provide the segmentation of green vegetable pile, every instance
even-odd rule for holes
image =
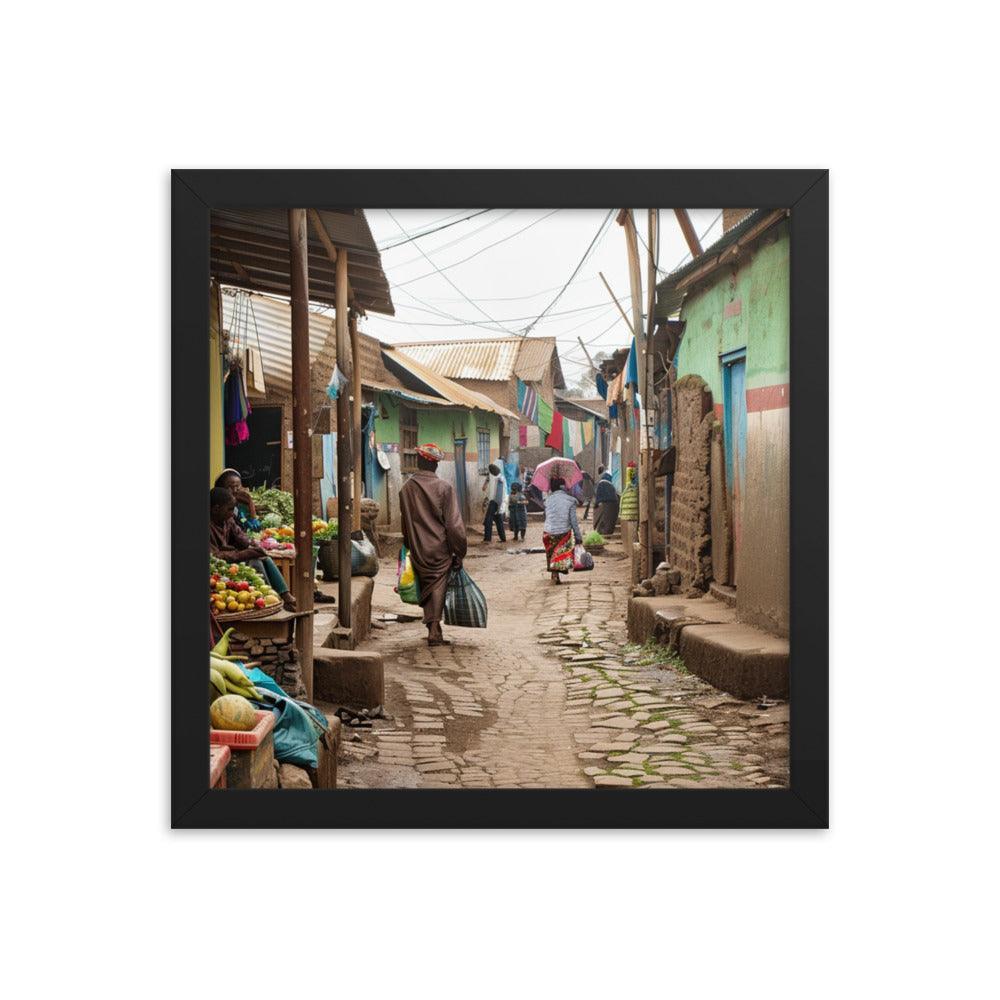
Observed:
[[[250,491],[259,518],[272,513],[279,515],[281,524],[292,524],[294,520],[293,494],[275,488],[259,487]]]
[[[583,539],[584,546],[599,545],[605,544],[605,539],[603,535],[595,530],[591,530]]]
[[[313,541],[324,541],[337,539],[339,535],[337,519],[331,519],[328,523],[326,528],[314,532],[313,537]]]

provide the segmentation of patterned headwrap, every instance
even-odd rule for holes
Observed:
[[[416,450],[417,455],[429,461],[440,462],[443,458],[443,451],[435,444],[431,443],[427,443],[419,446]]]

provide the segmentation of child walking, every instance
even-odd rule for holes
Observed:
[[[521,484],[515,481],[510,488],[508,518],[514,540],[518,539],[520,533],[520,540],[524,540],[527,524],[527,501],[523,493]]]

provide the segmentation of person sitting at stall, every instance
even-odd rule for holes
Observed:
[[[569,572],[572,567],[574,540],[578,544],[582,542],[582,536],[577,519],[575,498],[564,489],[564,480],[559,477],[552,477],[549,482],[549,494],[545,501],[545,516],[542,539],[546,557],[546,564],[554,584],[561,583],[560,574]]]
[[[214,487],[222,487],[230,489],[233,494],[235,501],[234,517],[239,527],[245,532],[259,532],[262,526],[257,514],[253,499],[249,491],[243,486],[240,474],[236,469],[228,468],[223,470],[214,483]]]
[[[287,610],[294,610],[295,601],[280,571],[264,550],[254,544],[236,522],[235,512],[236,502],[230,488],[216,487],[210,490],[210,549],[212,554],[233,563],[246,563],[267,577],[270,586],[280,596]]]

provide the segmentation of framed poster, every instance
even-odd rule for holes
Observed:
[[[826,827],[828,819],[828,177],[825,170],[180,171],[172,181],[172,825],[187,827]],[[312,448],[272,447],[319,435],[334,445],[335,484],[313,475]]]

